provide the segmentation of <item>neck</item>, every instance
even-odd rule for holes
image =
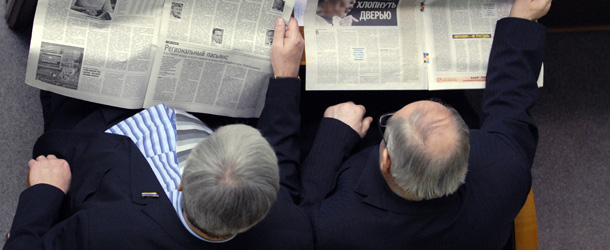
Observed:
[[[395,185],[390,185],[390,188],[394,193],[402,198],[412,201],[421,201],[422,199],[408,194],[397,185],[398,184],[392,183]]]
[[[406,193],[403,189],[399,187],[393,179],[389,172],[382,172],[382,174],[388,186],[391,190],[394,193],[400,197],[411,201],[421,201],[422,199],[418,197],[413,196]]]
[[[217,237],[208,235],[201,230],[196,227],[192,224],[190,222],[185,212],[183,211],[182,213],[187,224],[196,234],[210,241],[223,241],[231,238],[233,235]]]

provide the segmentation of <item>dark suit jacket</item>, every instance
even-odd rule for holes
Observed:
[[[277,200],[266,217],[252,228],[226,243],[207,243],[193,237],[184,227],[147,162],[138,149],[128,137],[106,134],[102,131],[125,117],[124,113],[117,109],[101,109],[94,112],[69,131],[49,131],[41,136],[34,147],[34,156],[52,154],[67,160],[72,169],[72,182],[68,195],[49,185],[39,184],[25,190],[21,195],[11,231],[11,235],[4,249],[223,249],[313,249],[313,237],[309,220],[304,212],[294,204],[299,195],[297,171],[299,156],[298,138],[300,117],[298,111],[300,95],[300,80],[283,79],[270,81],[265,108],[258,122],[258,127],[277,152],[280,167],[281,185]],[[156,192],[160,198],[141,198],[141,192]]]
[[[537,23],[522,19],[506,18],[498,22],[490,57],[482,110],[482,123],[480,129],[470,131],[471,148],[466,182],[452,195],[426,201],[410,201],[393,194],[381,174],[379,167],[379,146],[373,146],[351,156],[343,161],[359,138],[355,131],[338,120],[323,119],[311,152],[303,164],[302,185],[303,206],[309,214],[313,224],[316,247],[324,249],[501,249],[508,242],[513,221],[525,201],[531,186],[531,169],[538,137],[537,127],[528,111],[535,103],[538,91],[536,83],[541,67],[546,29]]]

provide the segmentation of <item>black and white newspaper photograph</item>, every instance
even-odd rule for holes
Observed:
[[[36,79],[41,81],[47,83],[62,87],[73,89],[77,89],[82,62],[84,49],[82,48],[65,45],[48,43],[42,42],[40,52],[36,74]]]
[[[75,12],[81,13],[81,16],[89,17],[94,19],[105,20],[111,20],[117,0],[73,0],[72,4],[71,9]]]

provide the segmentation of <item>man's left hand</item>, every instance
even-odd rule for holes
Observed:
[[[51,154],[47,156],[41,155],[36,158],[29,161],[28,165],[30,169],[29,177],[30,185],[33,186],[39,184],[48,184],[57,187],[66,194],[68,192],[71,182],[71,173],[69,164],[64,159],[59,159],[54,155]]]

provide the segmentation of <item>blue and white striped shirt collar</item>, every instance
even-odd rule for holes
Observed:
[[[181,200],[182,194],[177,188],[181,181],[182,172],[179,167],[177,153],[177,126],[176,111],[162,104],[148,108],[124,120],[104,132],[111,134],[122,135],[131,138],[148,162],[156,177],[176,211],[177,214],[184,226],[192,235],[201,240],[212,243],[224,243],[234,238],[235,236],[223,241],[211,241],[204,238],[195,233],[188,225],[183,217]],[[207,132],[204,136],[199,136],[200,140],[205,139],[212,131],[199,121],[200,125],[195,129]],[[179,115],[186,116],[184,112],[177,111]],[[184,126],[189,129],[193,128]]]

